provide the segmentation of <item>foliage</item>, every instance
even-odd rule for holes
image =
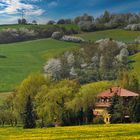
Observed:
[[[66,35],[62,37],[63,42],[64,41],[76,43],[81,43],[85,42],[84,39],[80,38],[81,37],[69,36]]]
[[[81,88],[79,90],[78,94],[76,94],[75,98],[67,104],[68,108],[72,110],[74,115],[74,112],[77,117],[77,120],[79,120],[79,123],[76,124],[88,123],[92,123],[93,121],[94,116],[93,115],[93,109],[95,108],[96,98],[97,94],[101,92],[111,86],[112,84],[111,82],[104,81],[98,82],[85,85],[81,86]],[[82,117],[82,119],[80,118]],[[81,115],[82,113],[82,116]]]
[[[55,125],[67,125],[71,124],[70,119],[70,113],[67,108],[66,106],[67,102],[68,102],[74,98],[74,96],[77,92],[79,87],[77,83],[73,81],[64,80],[57,83],[51,88],[52,87],[47,88],[47,87],[42,89],[39,94],[44,97],[43,101],[42,103],[41,101],[39,106],[42,106],[43,113],[42,115],[44,116],[41,116],[45,119],[46,116],[47,118],[47,123],[51,123],[49,122],[55,123]],[[36,98],[39,99],[39,97]],[[42,95],[43,94],[45,95]]]
[[[131,25],[127,25],[125,28],[125,30],[140,31],[140,24],[129,24]]]
[[[17,24],[17,28],[15,27],[12,28],[12,26],[8,28],[2,28],[2,30],[0,30],[0,43],[7,43],[18,42],[22,41],[38,39],[43,38],[50,38],[54,32],[61,32],[62,35],[60,36],[62,37],[63,34],[77,34],[78,32],[78,28],[77,30],[73,24],[68,25],[70,24],[64,25],[46,25],[46,26],[37,25],[35,21],[34,21],[33,25],[18,25]],[[19,29],[18,27],[19,26]]]
[[[124,100],[120,97],[118,95],[114,95],[112,99],[112,103],[110,107],[108,109],[109,113],[111,116],[111,123],[121,123],[125,122],[125,115],[128,115],[128,112],[125,112],[128,110],[126,108],[128,107],[124,106]]]
[[[27,128],[35,128],[36,124],[35,123],[35,113],[33,111],[33,106],[32,101],[30,95],[27,97],[26,105],[25,103],[25,108],[23,114],[22,118],[23,116],[23,124],[24,126],[22,127]]]
[[[128,89],[137,93],[139,93],[140,89],[139,84],[139,79],[136,77],[138,76],[133,73],[128,72],[124,71],[120,73],[120,80],[119,78],[121,87]]]
[[[127,45],[124,43],[120,42],[110,39],[104,39],[102,40],[96,41],[96,43],[86,43],[82,44],[80,49],[74,50],[70,52],[66,52],[63,54],[54,59],[50,59],[45,66],[44,69],[45,74],[51,74],[51,75],[55,80],[67,78],[72,79],[76,79],[82,84],[100,80],[113,80],[117,78],[119,70],[123,68],[128,68],[128,57],[129,53],[127,49]],[[71,60],[71,65],[70,63]]]
[[[131,121],[136,122],[140,122],[140,97],[136,97],[138,98],[135,98],[131,101],[130,106],[131,114],[130,112],[131,120]]]
[[[63,34],[64,33],[58,32],[54,32],[52,35],[53,40],[54,39],[57,39],[58,40],[62,38]]]
[[[101,116],[94,118],[93,121],[94,124],[104,124],[104,118]]]

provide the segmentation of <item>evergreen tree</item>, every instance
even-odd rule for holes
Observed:
[[[111,123],[120,123],[124,122],[124,118],[125,114],[124,110],[123,99],[121,98],[116,94],[115,94],[112,99],[112,103],[110,107],[108,109],[109,113],[111,116]]]
[[[133,122],[140,122],[140,97],[136,98],[131,102],[130,107],[132,107],[131,110],[131,118]]]
[[[115,105],[119,103],[119,97],[116,93],[112,98],[112,103],[110,107],[108,108],[109,114],[114,114],[115,110],[113,109],[115,109]]]
[[[24,111],[23,120],[23,121],[24,128],[35,128],[36,124],[35,123],[35,115],[33,111],[33,107],[32,100],[30,96],[28,96]]]

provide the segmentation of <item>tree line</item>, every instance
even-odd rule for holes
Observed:
[[[95,109],[95,105],[97,100],[97,94],[115,85],[122,84],[125,88],[125,81],[127,81],[126,76],[125,76],[127,72],[123,72],[124,74],[123,79],[117,79],[118,83],[111,81],[103,81],[91,83],[90,84],[80,85],[78,81],[74,80],[66,80],[55,81],[50,77],[46,77],[41,74],[32,74],[24,80],[13,94],[10,94],[0,106],[0,124],[4,126],[6,124],[10,124],[11,126],[15,126],[19,124],[22,124],[24,128],[47,127],[75,125],[89,124],[98,123],[103,123],[103,118],[96,118],[93,113],[93,109]],[[129,115],[131,122],[140,122],[140,97],[134,98],[129,102],[127,106],[124,103],[122,98],[115,95],[112,100],[112,104],[108,111],[111,115],[111,123],[124,123],[125,119],[124,116]],[[132,81],[127,88],[140,94],[139,90],[140,85],[136,75],[132,75],[128,78]]]

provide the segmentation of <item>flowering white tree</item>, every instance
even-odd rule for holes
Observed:
[[[140,43],[140,36],[138,36],[135,40],[135,42]]]
[[[44,67],[44,70],[47,75],[51,75],[55,80],[59,80],[61,77],[61,72],[62,68],[61,61],[58,59],[50,59]]]
[[[67,62],[70,67],[74,65],[75,61],[75,57],[74,57],[73,53],[70,53],[67,57]]]
[[[70,71],[70,76],[75,77],[77,76],[77,74],[73,66]]]
[[[128,52],[127,48],[122,48],[124,49],[121,49],[120,53],[117,57],[118,60],[123,63],[127,63],[128,61],[129,52]]]

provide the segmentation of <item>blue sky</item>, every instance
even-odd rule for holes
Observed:
[[[140,0],[0,0],[0,24],[4,24],[15,23],[17,22],[17,19],[21,17],[21,10],[24,9],[25,13],[25,17],[30,21],[34,20],[35,19],[40,23],[45,23],[49,20],[56,20],[62,18],[72,18],[78,15],[80,15],[84,13],[88,13],[95,16],[96,17],[100,15],[106,10],[107,10],[114,13],[119,13],[134,12],[139,13],[140,11]]]

